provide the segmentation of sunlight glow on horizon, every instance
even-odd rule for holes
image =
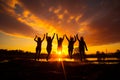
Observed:
[[[13,36],[1,34],[1,36],[0,34],[1,38],[2,44],[1,42],[0,48],[3,49],[11,49],[9,50],[14,49],[12,50],[16,49],[20,49],[26,51],[34,52],[35,54],[36,42],[31,38],[24,38],[26,37],[22,38]],[[93,46],[88,46],[88,51],[86,51],[87,54],[96,53],[96,51],[98,51],[103,52],[101,51],[106,52],[107,50],[108,54],[110,52],[114,52],[118,49],[120,49],[120,43],[116,43],[112,44],[103,45]],[[62,53],[57,52],[57,46],[56,39],[52,41],[54,42],[53,43],[55,42],[56,44],[52,44],[54,45],[52,47],[52,53],[51,54],[55,52],[55,53],[61,55],[59,54],[67,55],[68,55],[68,49],[67,44],[69,44],[64,41],[63,42],[63,48]],[[41,53],[46,53],[47,55],[46,47],[47,43],[45,39],[42,44],[42,49]],[[76,46],[74,46],[75,49],[78,45],[78,44],[76,41]],[[4,43],[2,42],[6,42],[7,43]]]

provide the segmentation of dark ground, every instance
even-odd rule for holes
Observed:
[[[51,62],[44,62],[29,60],[12,60],[12,61],[1,63],[0,64],[0,79],[5,80],[120,80],[120,64],[94,64],[86,63],[88,64],[77,62],[62,62],[57,61]]]

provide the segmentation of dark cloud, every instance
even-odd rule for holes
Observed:
[[[24,10],[19,4],[15,4],[15,6],[14,10],[16,13],[17,14],[21,14],[25,11]]]
[[[92,36],[91,39],[93,38],[94,39],[90,42],[93,43],[94,43],[95,40],[96,44],[104,44],[109,43],[107,44],[111,43],[120,42],[120,30],[119,32],[120,28],[120,17],[119,19],[120,13],[120,9],[119,11],[120,5],[117,4],[120,3],[116,1],[116,3],[114,0],[114,3],[106,3],[107,5],[103,11],[102,14],[99,15],[99,17],[92,21],[89,25],[91,29],[92,30],[96,30],[97,32],[91,35],[88,36]]]
[[[25,24],[20,22],[17,20],[12,16],[8,15],[4,13],[5,14],[0,13],[0,30],[9,34],[17,34],[25,36],[29,36],[30,37],[34,35],[35,32],[36,34],[36,31],[30,27],[26,25]]]

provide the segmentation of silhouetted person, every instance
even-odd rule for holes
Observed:
[[[34,41],[38,42],[37,43],[36,49],[35,60],[35,62],[37,57],[39,61],[39,57],[41,52],[41,46],[43,41],[45,37],[45,33],[44,36],[42,40],[41,39],[40,37],[37,37],[37,35],[35,36]]]
[[[87,46],[85,42],[83,37],[80,37],[80,39],[78,38],[78,34],[76,35],[78,42],[79,40],[79,51],[80,55],[81,59],[80,57],[81,61],[85,60],[85,48],[86,50],[87,51],[88,51]]]
[[[71,59],[72,57],[73,50],[74,48],[74,44],[76,41],[76,37],[74,36],[75,37],[70,37],[70,39],[67,39],[69,38],[65,35],[67,40],[68,40],[69,44],[68,42],[68,52]]]
[[[58,34],[56,34],[58,45],[58,49],[57,47],[58,52],[61,52],[62,54],[62,44],[64,39],[64,35],[63,37],[59,37],[58,39]]]
[[[46,58],[48,62],[48,59],[52,49],[52,42],[54,38],[55,34],[55,32],[52,38],[49,36],[48,37],[48,33],[46,33],[47,46],[47,49],[46,47],[47,51],[48,54]]]

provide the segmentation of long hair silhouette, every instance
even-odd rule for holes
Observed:
[[[58,39],[58,34],[56,34],[58,44],[57,51],[62,53],[62,44],[64,39],[64,35],[63,37],[59,37]]]
[[[76,42],[76,37],[74,36],[75,37],[70,37],[70,40],[65,34],[67,41],[68,39],[68,52],[71,59],[72,57],[72,55],[74,47],[74,43]]]
[[[79,48],[80,60],[82,61],[86,59],[85,56],[85,48],[87,52],[88,51],[87,47],[86,42],[85,42],[83,37],[80,37],[80,39],[78,38],[78,34],[76,35],[78,42],[79,40]]]
[[[48,54],[46,58],[47,62],[48,60],[48,59],[51,53],[52,47],[52,42],[54,38],[55,34],[55,32],[52,38],[49,36],[48,37],[48,33],[46,33],[47,46],[46,49]]]
[[[41,52],[41,46],[43,41],[45,37],[45,33],[44,36],[42,40],[41,39],[41,38],[36,35],[34,39],[35,42],[36,40],[37,44],[36,49],[35,60],[35,62],[37,57],[39,61],[39,57]]]

